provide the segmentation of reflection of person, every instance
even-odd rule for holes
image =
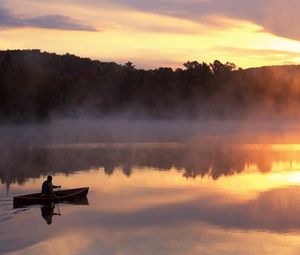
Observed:
[[[41,214],[43,218],[44,218],[48,225],[52,224],[52,219],[53,215],[61,215],[58,213],[54,213],[55,205],[54,203],[50,203],[50,204],[43,205],[41,208]]]
[[[48,179],[44,181],[42,185],[42,194],[49,196],[54,196],[55,198],[55,195],[53,191],[54,188],[58,188],[62,187],[60,185],[58,186],[52,184],[52,176],[49,175],[47,178]]]

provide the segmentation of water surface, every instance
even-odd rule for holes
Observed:
[[[245,143],[231,144],[227,142],[221,143],[142,142],[124,143],[55,143],[36,146],[17,146],[2,148],[2,156],[0,160],[0,226],[0,254],[42,254],[78,254],[165,254],[231,254],[258,254],[300,254],[300,145],[296,144]],[[49,225],[44,217],[41,205],[13,209],[12,196],[39,191],[42,182],[48,174],[54,175],[54,184],[59,184],[66,188],[89,186],[88,203],[76,204],[59,203],[53,209],[52,221]]]

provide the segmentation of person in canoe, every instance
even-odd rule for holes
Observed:
[[[52,180],[52,176],[49,175],[47,178],[48,179],[44,181],[42,185],[42,191],[41,193],[45,195],[50,196],[56,197],[56,195],[54,193],[53,189],[55,188],[59,188],[62,186],[58,185],[60,186],[53,185]]]

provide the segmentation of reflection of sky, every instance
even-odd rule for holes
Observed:
[[[274,254],[274,250],[279,254],[294,254],[299,251],[300,205],[300,181],[296,163],[291,169],[287,162],[272,163],[272,171],[264,174],[258,172],[255,166],[248,166],[242,173],[214,180],[210,177],[192,179],[183,178],[182,172],[174,169],[170,171],[157,171],[151,168],[133,168],[133,174],[129,177],[125,176],[119,168],[113,175],[105,175],[103,169],[92,169],[67,176],[58,173],[54,178],[55,184],[61,184],[64,188],[86,186],[90,186],[89,206],[59,205],[62,216],[53,216],[53,224],[48,226],[42,217],[39,205],[25,211],[15,210],[11,217],[1,218],[0,243],[0,253],[7,252],[14,254],[36,254],[42,250],[44,254],[201,254]],[[9,196],[40,190],[41,179],[30,179],[22,185],[12,184]],[[4,197],[5,186],[0,184],[1,197]]]

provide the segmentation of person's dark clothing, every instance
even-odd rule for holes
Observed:
[[[46,195],[50,195],[51,193],[50,187],[51,183],[49,180],[45,180],[42,185],[42,193]]]

